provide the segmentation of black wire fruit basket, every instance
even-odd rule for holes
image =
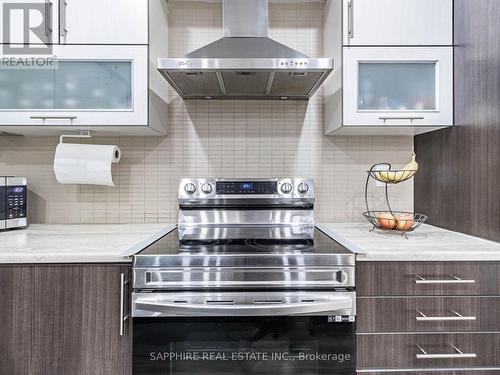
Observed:
[[[391,164],[387,163],[380,163],[372,166],[368,172],[365,187],[365,197],[366,211],[362,214],[368,222],[373,225],[372,231],[376,229],[387,231],[394,231],[399,232],[408,239],[406,233],[413,231],[426,221],[428,217],[425,215],[413,212],[401,211],[393,210],[390,203],[388,193],[388,184],[397,184],[408,180],[414,176],[417,170],[410,169],[404,170],[392,170]],[[385,184],[385,200],[388,210],[370,210],[368,200],[368,189],[370,178]]]

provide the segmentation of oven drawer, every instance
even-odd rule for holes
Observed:
[[[172,293],[132,293],[132,317],[189,316],[285,316],[308,315],[323,315],[343,317],[348,321],[354,321],[355,312],[355,292],[251,292],[237,293],[225,292],[219,293],[215,292],[207,293],[200,292]]]
[[[356,288],[359,296],[401,296],[424,295],[500,295],[500,262],[358,262],[356,272]]]
[[[331,288],[338,287],[345,288],[354,286],[354,267],[286,267],[276,268],[254,267],[188,267],[184,268],[168,268],[150,269],[134,268],[134,289],[184,289],[239,288],[271,288],[275,287],[286,288]]]
[[[464,368],[493,367],[500,367],[500,333],[453,333],[448,334],[357,334],[357,359],[358,369],[416,369],[420,368],[431,369]]]
[[[363,297],[357,299],[357,308],[360,313],[358,317],[358,332],[403,332],[426,331],[436,332],[443,331],[500,331],[500,297],[416,297],[396,298],[374,297]]]
[[[175,317],[133,318],[133,375],[306,375],[355,375],[355,323],[333,323],[325,316],[275,317]]]

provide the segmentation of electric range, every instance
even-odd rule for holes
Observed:
[[[179,216],[178,227],[136,255],[133,260],[133,283],[132,310],[134,337],[133,375],[167,374],[174,375],[197,373],[204,374],[355,374],[355,255],[314,226],[314,208],[315,198],[314,181],[307,179],[284,178],[280,179],[182,179],[179,189]]]

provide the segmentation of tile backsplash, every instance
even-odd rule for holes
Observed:
[[[52,168],[53,158],[58,138],[0,136],[0,174],[27,176],[29,185],[29,213],[31,222],[48,223],[176,222],[178,209],[176,199],[180,177],[189,176],[242,177],[265,177],[290,176],[315,178],[317,194],[316,217],[317,222],[358,221],[364,208],[364,185],[367,167],[376,162],[388,162],[404,166],[414,145],[412,137],[327,137],[323,135],[323,117],[321,89],[309,102],[299,101],[202,100],[182,101],[172,90],[170,98],[170,128],[168,137],[95,137],[89,142],[103,144],[116,144],[122,149],[122,160],[113,169],[115,187],[63,185],[56,183]],[[221,4],[194,2],[171,2],[170,7],[169,56],[180,56],[222,36]],[[270,37],[314,57],[322,57],[322,4],[270,4]],[[390,189],[394,208],[411,210],[413,206],[413,183],[407,182]],[[370,192],[376,205],[382,202],[383,190],[372,184]]]

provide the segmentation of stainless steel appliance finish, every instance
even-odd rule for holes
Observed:
[[[354,288],[354,267],[323,266],[319,265],[313,266],[300,266],[292,265],[273,268],[265,268],[260,264],[255,267],[231,267],[217,266],[213,267],[207,266],[198,267],[188,266],[176,268],[144,269],[134,269],[135,287],[150,290],[158,289],[162,290],[171,289],[177,290],[188,289],[257,289],[274,289],[278,288],[295,289],[326,288]]]
[[[297,99],[309,99],[315,92],[333,69],[333,58],[311,58],[267,37],[268,17],[268,7],[267,0],[223,0],[224,37],[208,45],[189,53],[183,58],[158,58],[158,69],[182,98],[190,99],[201,98],[209,99],[214,98]]]
[[[355,292],[340,292],[336,293],[324,292],[246,292],[242,293],[220,292],[211,293],[151,293],[145,294],[137,293],[133,294],[134,316],[139,317],[186,316],[265,316],[326,315],[340,315],[351,316],[355,315]]]
[[[271,179],[208,179],[186,178],[181,180],[179,188],[179,203],[180,207],[178,227],[170,233],[134,257],[134,290],[158,290],[261,289],[351,289],[355,287],[354,273],[355,255],[314,227],[313,211],[315,198],[314,182],[309,179],[293,178]]]
[[[180,209],[178,227],[134,256],[132,306],[133,328],[133,375],[149,375],[155,373],[178,375],[190,373],[217,374],[301,374],[305,373],[355,375],[355,255],[333,240],[314,226],[315,189],[313,180],[300,178],[264,179],[242,179],[186,178],[181,181],[178,198]],[[228,359],[220,362],[190,360],[193,356],[209,359],[211,354]],[[151,360],[151,352],[169,353],[169,357],[157,362]],[[269,354],[271,361],[253,359],[257,352]],[[298,360],[307,353],[311,355],[308,360]],[[314,354],[330,359],[319,361]],[[283,358],[283,354],[292,357],[294,362]],[[182,358],[183,353],[189,353],[189,359]]]
[[[0,177],[0,229],[10,229],[26,227],[27,225],[27,182],[26,178],[20,177],[12,177]]]
[[[311,207],[314,205],[315,194],[314,183],[311,179],[295,178],[269,179],[253,179],[247,180],[243,179],[185,178],[181,180],[178,196],[180,207],[195,207],[202,209],[216,206],[224,208],[238,206],[259,206],[264,207],[266,211],[275,206],[282,207],[306,207],[312,215]],[[230,190],[238,184],[246,182],[252,183],[252,189],[245,190]],[[284,225],[288,223],[293,224],[293,222],[285,222]],[[225,222],[230,224],[229,219]]]
[[[245,227],[241,226],[228,225],[224,227],[220,226],[207,226],[203,227],[186,225],[178,228],[179,238],[186,240],[194,240],[198,239],[205,240],[222,240],[227,238],[238,239],[258,239],[285,240],[289,238],[300,239],[311,239],[314,234],[314,227],[312,223],[310,226],[278,226],[273,227],[267,226]],[[205,213],[198,211],[193,213],[202,218]],[[274,218],[270,217],[268,221],[272,222]],[[304,221],[308,220],[308,217],[303,217]],[[207,213],[207,216],[211,216],[211,213]],[[237,216],[242,217],[246,215],[237,215]]]

